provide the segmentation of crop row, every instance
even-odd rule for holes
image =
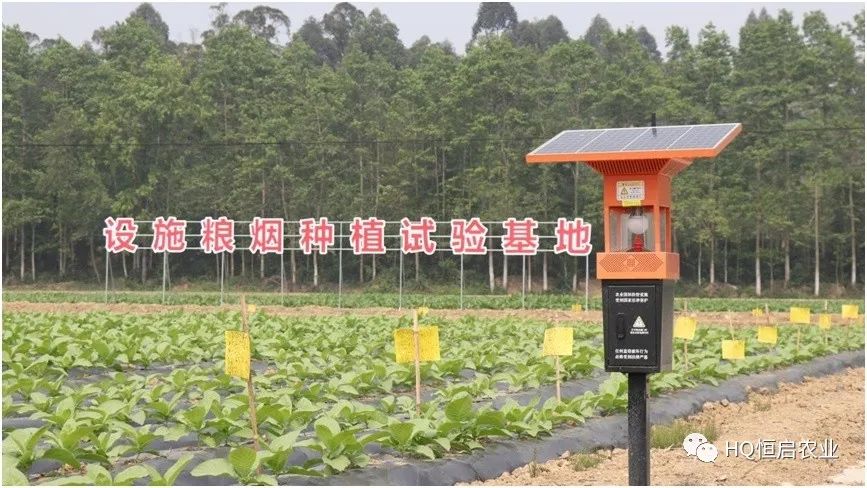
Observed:
[[[366,293],[344,293],[339,299],[337,293],[301,293],[281,295],[277,293],[247,293],[247,302],[260,305],[296,307],[301,306],[321,306],[355,308],[382,307],[397,307],[400,298],[394,293]],[[584,297],[571,294],[540,293],[528,293],[523,301],[520,294],[502,295],[464,295],[462,308],[473,309],[555,309],[568,310],[576,303],[584,304]],[[771,311],[785,312],[792,306],[810,308],[814,314],[824,311],[826,300],[813,299],[709,298],[688,298],[689,311],[706,312],[744,312],[767,305]],[[3,300],[39,303],[66,303],[105,302],[104,292],[92,292],[7,290],[3,292]],[[461,307],[461,296],[453,294],[437,294],[405,293],[401,300],[404,307],[426,306],[435,309],[456,309]],[[220,294],[212,292],[167,293],[165,303],[171,305],[220,305]],[[108,301],[112,303],[145,304],[161,304],[163,299],[160,292],[143,292],[121,291],[108,294]],[[857,303],[863,311],[864,300],[827,300],[830,312],[839,312],[843,303]],[[224,303],[233,304],[238,303],[240,295],[236,293],[225,293]],[[601,299],[593,296],[589,301],[589,309],[601,310]],[[678,299],[675,304],[678,309],[683,308],[683,299]]]
[[[552,363],[539,354],[545,323],[466,318],[454,321],[437,320],[441,333],[443,361],[423,365],[425,388],[434,392],[418,414],[408,392],[412,376],[409,367],[394,364],[391,331],[400,325],[395,319],[323,318],[291,319],[255,314],[251,322],[255,357],[267,368],[255,377],[258,428],[263,439],[259,456],[251,449],[252,433],[243,381],[222,374],[222,330],[237,325],[238,314],[224,312],[208,315],[171,314],[152,316],[5,314],[3,335],[3,416],[27,417],[38,425],[4,432],[4,464],[31,475],[29,481],[90,484],[105,482],[123,484],[144,476],[156,484],[173,481],[183,469],[192,468],[194,475],[227,475],[243,483],[273,483],[280,474],[328,475],[368,464],[374,444],[395,455],[432,458],[479,449],[491,438],[544,436],[559,425],[576,425],[591,415],[612,413],[625,409],[626,377],[613,373],[596,389],[568,399],[520,404],[509,399],[496,410],[489,400],[518,389],[548,384],[554,381]],[[651,376],[652,394],[798,362],[841,350],[863,348],[863,328],[836,327],[826,332],[803,326],[798,342],[795,326],[781,328],[780,342],[772,348],[754,341],[754,332],[743,328],[733,333],[747,341],[747,359],[732,363],[719,361],[719,342],[731,333],[722,328],[700,328],[690,346],[688,368],[677,351],[674,371]],[[576,354],[563,362],[570,378],[598,372],[600,329],[584,324],[576,326]],[[193,449],[230,448],[229,453],[189,467],[190,457],[181,458],[173,471],[157,471],[141,457],[165,454],[161,447],[186,440]],[[128,370],[130,366],[159,363],[188,364],[213,360],[210,366],[191,366],[148,374]],[[81,367],[104,373],[90,383],[74,377]],[[505,391],[494,388],[497,381],[510,385]],[[297,461],[298,451],[313,453]],[[532,370],[532,381],[519,379]],[[71,473],[86,464],[85,474]]]

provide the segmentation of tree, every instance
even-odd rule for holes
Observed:
[[[583,37],[583,40],[598,50],[602,49],[605,38],[609,35],[613,33],[611,26],[607,20],[598,14],[592,18],[592,20],[590,25],[585,33]]]
[[[330,35],[335,45],[340,59],[344,55],[349,45],[350,38],[358,25],[364,18],[364,13],[348,2],[342,2],[337,4],[330,12],[324,15],[322,23],[324,32]]]
[[[340,54],[336,45],[332,39],[325,37],[323,28],[319,22],[311,17],[306,20],[295,34],[293,39],[303,42],[314,51],[321,63],[326,63],[333,67],[337,64],[340,58]]]
[[[290,27],[290,20],[281,10],[274,8],[260,5],[250,9],[241,10],[233,17],[233,21],[249,28],[253,33],[269,42],[273,42],[278,34],[278,30],[282,27],[288,34]]]
[[[163,44],[169,44],[169,27],[163,20],[161,16],[153,7],[150,3],[141,3],[130,16],[130,18],[140,18],[155,31],[159,33]]]
[[[398,35],[398,27],[377,9],[373,9],[368,16],[360,20],[357,27],[353,33],[352,42],[356,42],[361,51],[370,56],[381,55],[395,67],[402,67],[406,62],[406,50]]]
[[[553,15],[544,19],[530,22],[526,20],[522,21],[516,25],[512,33],[512,37],[517,45],[531,47],[543,52],[555,45],[569,40],[568,34],[559,19]]]
[[[656,41],[652,34],[642,24],[636,32],[637,37],[639,42],[653,59],[657,60],[657,61],[661,59],[661,55],[658,50]]]
[[[508,2],[482,2],[479,7],[477,14],[477,18],[472,28],[472,33],[471,42],[476,40],[480,36],[496,35],[514,29],[518,22],[517,14],[513,6]]]
[[[19,253],[19,279],[25,280],[26,262],[25,258],[28,227],[38,222],[43,204],[37,197],[38,172],[34,168],[37,159],[32,152],[24,148],[9,147],[8,143],[26,144],[33,141],[32,133],[39,127],[38,114],[38,96],[35,87],[35,66],[37,62],[30,44],[37,40],[16,26],[3,28],[3,58],[2,62],[4,86],[3,135],[6,142],[3,147],[4,162],[2,169],[7,188],[3,195],[3,234],[13,233],[13,241]],[[7,249],[7,263],[9,254]]]
[[[644,126],[655,112],[661,125],[742,121],[745,131],[718,158],[697,162],[674,180],[673,244],[681,256],[683,283],[723,281],[735,286],[755,282],[754,294],[830,293],[829,282],[855,290],[863,284],[864,161],[863,142],[864,98],[863,11],[849,22],[833,26],[821,13],[811,12],[797,25],[789,12],[756,11],[745,20],[737,47],[713,23],[700,28],[694,45],[685,26],[666,29],[667,56],[660,60],[655,41],[644,28],[615,30],[597,15],[582,40],[570,40],[557,17],[519,22],[508,4],[481,5],[478,36],[461,56],[449,45],[423,37],[405,49],[395,24],[376,8],[367,14],[343,2],[319,20],[306,18],[286,45],[277,41],[287,24],[278,10],[252,6],[230,17],[224,4],[214,5],[211,28],[198,40],[174,44],[156,8],[142,3],[123,21],[95,30],[94,42],[76,46],[60,38],[41,39],[17,27],[3,27],[4,114],[3,272],[18,279],[103,279],[105,266],[146,282],[156,263],[149,251],[103,257],[100,232],[106,215],[149,219],[170,213],[194,221],[207,215],[247,219],[255,215],[283,216],[295,233],[298,218],[323,216],[344,220],[369,215],[390,219],[428,215],[442,222],[454,217],[502,218],[580,216],[596,224],[595,248],[602,248],[600,176],[582,165],[527,166],[523,157],[542,140],[565,129]],[[545,255],[527,260],[528,271],[542,267],[542,287],[576,288],[584,261],[563,256]],[[337,280],[336,256],[299,256],[289,252],[292,284]],[[356,265],[362,281],[387,288],[396,283],[397,256],[354,258],[344,254],[344,270]],[[489,288],[507,287],[517,261],[491,255],[464,259],[467,276],[487,273]],[[281,271],[276,260],[239,252],[229,263],[229,274],[262,280]],[[451,283],[458,277],[456,260],[440,253],[409,264],[419,277]],[[191,253],[169,261],[169,276],[214,276],[220,260]]]

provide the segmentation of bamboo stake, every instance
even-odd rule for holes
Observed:
[[[733,319],[731,311],[729,311],[726,315],[726,316],[728,320],[728,326],[732,341],[733,340],[735,340],[735,335],[733,325]]]
[[[688,371],[688,340],[683,338],[683,343],[684,365],[684,374]],[[684,313],[687,314],[688,312],[688,303],[686,299],[684,299]]]
[[[684,364],[684,372],[686,373],[688,370],[688,340],[684,339],[683,340],[683,344]]]
[[[559,355],[555,355],[556,377],[556,394],[557,402],[560,403],[561,399],[561,366],[560,359]]]
[[[414,356],[416,400],[416,406],[417,414],[420,415],[421,407],[421,392],[420,369],[420,339],[418,319],[418,310],[413,310],[413,327],[414,349]]]
[[[828,337],[828,331],[824,329],[821,329],[821,317],[820,319],[820,327],[823,337],[823,341],[826,346],[829,342]],[[824,300],[824,311],[827,316],[828,308],[828,300]],[[830,317],[828,317],[828,318],[830,322]]]
[[[248,401],[253,439],[254,449],[257,453],[260,449],[255,395],[252,378],[253,377],[252,358],[250,359],[250,373],[247,379]],[[240,298],[241,312],[243,330],[250,338],[250,331],[248,321],[245,295],[242,294]],[[261,475],[261,465],[256,471]]]
[[[766,325],[770,326],[771,324],[771,320],[768,303],[766,303],[764,308],[765,310]],[[769,351],[776,347],[776,344],[775,344],[767,346]],[[779,337],[778,340],[779,342]]]

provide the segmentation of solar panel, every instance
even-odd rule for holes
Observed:
[[[647,131],[628,145],[624,147],[624,150],[633,151],[638,150],[667,149],[670,145],[683,136],[690,128],[688,127],[663,127],[661,128],[653,128]]]
[[[565,131],[549,141],[537,150],[542,151],[547,153],[576,152],[597,136],[605,131],[604,129],[599,129],[595,130],[571,130]]]
[[[527,162],[553,162],[621,160],[707,157],[716,156],[740,131],[741,125],[736,123],[718,124],[630,128],[575,130],[568,130],[562,132],[527,155]]]
[[[731,131],[736,124],[726,124],[722,125],[702,126],[694,126],[679,139],[672,144],[671,149],[703,148],[713,147]]]
[[[636,128],[634,129],[606,130],[586,146],[581,149],[581,152],[606,152],[614,150],[620,150],[638,137],[648,129],[644,128]]]

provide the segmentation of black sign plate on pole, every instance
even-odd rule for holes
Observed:
[[[651,373],[671,370],[672,363],[673,323],[673,281],[665,280],[603,280],[603,313],[604,363],[606,371],[630,373],[634,372]]]
[[[672,370],[673,319],[673,280],[603,280],[603,322],[605,357],[604,362],[606,371],[628,373],[628,452],[629,484],[633,486],[646,486],[650,484],[649,447],[649,427],[647,401],[647,378],[650,373]]]

